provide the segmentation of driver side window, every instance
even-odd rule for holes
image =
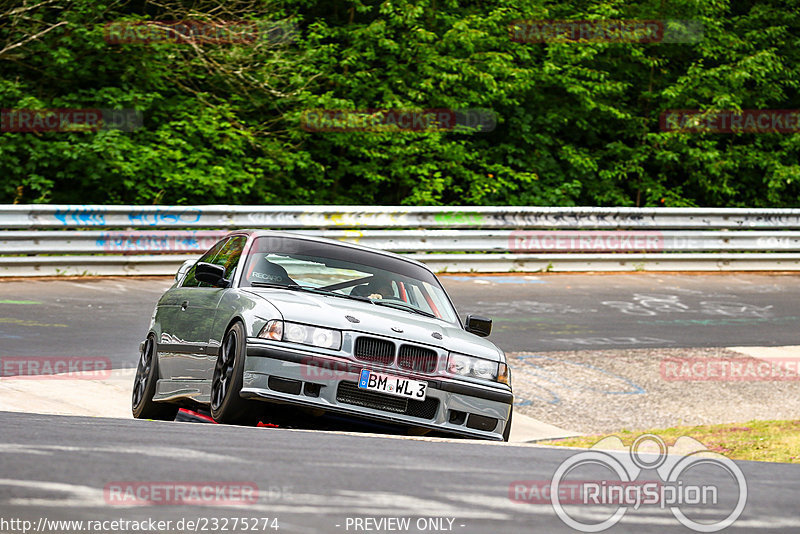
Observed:
[[[235,236],[230,239],[214,258],[214,259],[210,262],[225,267],[225,278],[230,280],[235,270],[247,241],[247,237],[243,236]]]
[[[198,262],[202,262],[213,263],[213,260],[227,242],[231,240],[229,237],[218,242],[201,257]],[[208,284],[199,282],[195,277],[196,263],[194,264],[187,273],[182,282],[181,287],[212,287]]]

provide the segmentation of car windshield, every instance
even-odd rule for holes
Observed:
[[[448,297],[435,276],[425,268],[392,256],[340,246],[335,244],[284,237],[263,236],[256,238],[244,263],[243,275],[239,287],[263,286],[275,287],[286,286],[298,286],[318,292],[329,292],[417,314],[438,318],[454,324],[458,323],[458,317]]]

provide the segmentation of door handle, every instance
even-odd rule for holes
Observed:
[[[183,301],[181,305],[181,311],[185,311],[187,309],[189,302],[187,301]]]

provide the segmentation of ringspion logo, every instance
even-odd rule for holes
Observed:
[[[680,524],[697,532],[716,532],[731,526],[743,512],[747,499],[747,483],[741,469],[731,460],[720,454],[708,450],[702,443],[688,436],[680,436],[671,448],[658,435],[644,434],[635,439],[630,447],[625,447],[620,438],[614,436],[603,439],[590,449],[573,455],[559,465],[549,482],[549,487],[541,481],[513,481],[509,488],[509,498],[514,502],[539,504],[550,503],[558,517],[568,526],[579,532],[601,532],[618,524],[626,513],[645,507],[668,509]],[[658,480],[640,480],[641,473],[654,473],[658,476]],[[602,479],[597,478],[598,471],[605,473]]]

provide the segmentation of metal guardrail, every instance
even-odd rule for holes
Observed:
[[[420,254],[408,254],[410,258],[424,262],[438,273],[557,272],[595,272],[670,271],[714,272],[733,271],[800,271],[800,253],[768,254],[764,253],[736,254],[726,253],[704,254],[685,254]],[[125,276],[172,275],[185,260],[199,258],[198,254],[190,255],[163,254],[130,256],[108,255],[42,256],[0,257],[0,276],[28,277],[33,276]]]
[[[761,252],[766,250],[787,251],[800,251],[800,231],[771,232],[761,231],[600,231],[458,230],[305,230],[292,232],[351,242],[394,252],[511,252],[516,253],[539,252],[561,253],[572,252],[687,252],[726,251]],[[150,231],[40,231],[0,232],[0,250],[4,254],[156,254],[186,252],[201,252],[211,247],[227,230],[198,231],[192,230],[177,230],[165,231],[154,230]]]
[[[800,229],[800,209],[660,208],[602,208],[586,207],[564,208],[536,207],[453,207],[357,206],[137,206],[85,205],[0,205],[0,229],[49,228],[270,228],[274,229],[347,228],[425,228],[457,229],[470,228],[547,229],[645,229]]]
[[[679,270],[686,271],[756,270],[800,270],[800,226],[800,209],[588,208],[494,207],[234,206],[132,206],[0,205],[0,276],[69,275],[143,275],[172,274],[185,259],[198,256],[231,228],[268,228],[321,236],[407,254],[440,271],[454,272]]]

